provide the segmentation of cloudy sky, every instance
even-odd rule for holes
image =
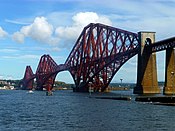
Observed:
[[[1,0],[0,3],[0,79],[19,79],[23,78],[26,65],[30,65],[35,73],[40,57],[44,54],[50,54],[57,64],[61,64],[64,63],[83,28],[83,27],[92,22],[98,22],[133,32],[146,31],[156,31],[156,41],[175,36],[175,29],[174,25],[175,21],[175,0]],[[127,62],[114,77],[113,82],[119,82],[122,77],[124,82],[136,82],[136,78],[137,56]],[[164,78],[165,56],[163,52],[159,52],[157,60],[158,66],[158,79],[162,81]],[[68,71],[57,74],[57,80],[61,80],[68,83],[72,83],[73,81]]]

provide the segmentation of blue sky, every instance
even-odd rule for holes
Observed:
[[[174,27],[175,19],[175,0],[109,0],[45,0],[1,0],[0,3],[0,79],[19,79],[23,78],[26,65],[30,65],[35,73],[40,57],[44,54],[50,54],[57,64],[61,64],[64,63],[84,26],[91,22],[98,22],[110,25],[119,28],[134,32],[145,31],[156,31],[156,41],[171,37],[175,35]],[[134,57],[126,63],[115,76],[112,82],[120,82],[120,78],[123,78],[123,82],[136,82],[137,64],[137,57]],[[158,78],[160,81],[164,80],[165,56],[163,52],[159,52],[157,56]],[[62,72],[57,75],[57,79],[69,83],[73,83],[71,76],[68,72]]]

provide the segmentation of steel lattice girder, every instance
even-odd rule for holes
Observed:
[[[69,70],[73,77],[77,88],[87,88],[89,83],[92,83],[93,88],[97,88],[97,86],[101,85],[98,88],[106,88],[114,75],[117,71],[114,69],[116,65],[120,67],[130,58],[135,55],[138,51],[138,38],[137,34],[119,29],[107,26],[100,24],[92,24],[92,23],[85,27],[77,41],[73,49],[65,63],[67,66],[71,67]],[[120,60],[117,60],[117,56],[121,56],[122,53],[126,53],[125,54],[124,58]],[[132,52],[132,56],[130,56],[130,52]],[[82,89],[86,91],[89,89]],[[100,89],[96,89],[94,90],[98,90]],[[118,62],[121,61],[123,62]],[[118,63],[120,64],[115,64]]]
[[[139,45],[138,38],[137,34],[116,28],[100,24],[94,24],[92,23],[84,28],[66,61],[65,64],[57,65],[52,58],[48,55],[43,55],[41,58],[35,75],[30,74],[30,69],[26,69],[26,73],[22,81],[27,85],[28,82],[36,77],[37,85],[41,90],[45,85],[49,87],[47,88],[52,88],[55,78],[58,72],[65,70],[69,70],[74,80],[76,87],[87,92],[89,84],[94,88],[94,91],[104,90],[109,84],[115,74],[125,62],[138,53],[138,49]],[[175,47],[175,37],[161,41],[154,43],[156,44],[147,45],[146,48],[149,48],[150,53],[159,51]]]
[[[22,84],[24,90],[25,89],[32,89],[33,87],[34,79],[35,75],[34,75],[32,70],[30,66],[26,66],[26,68],[25,72],[24,77],[20,83]]]
[[[57,74],[50,76],[50,74],[56,71],[58,66],[57,65],[55,61],[48,55],[43,55],[40,60],[36,73],[36,77],[37,85],[36,89],[41,90],[44,88],[47,88],[47,90],[51,90],[53,86],[56,75]],[[49,76],[51,77],[48,77]]]
[[[171,37],[173,38],[169,38],[161,41],[156,42],[153,44],[147,45],[148,51],[151,53],[160,51],[165,50],[171,48],[175,48],[175,37]]]

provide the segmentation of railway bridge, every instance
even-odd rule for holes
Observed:
[[[69,55],[64,64],[57,65],[55,61],[48,55],[43,55],[40,60],[35,75],[30,66],[27,66],[24,76],[20,83],[21,86],[26,89],[30,89],[34,87],[33,86],[34,79],[36,79],[37,86],[36,87],[37,90],[43,90],[45,87],[48,91],[52,90],[56,76],[59,72],[63,71],[68,70],[72,76],[75,84],[75,91],[80,92],[88,92],[90,87],[95,92],[104,91],[108,86],[116,73],[129,59],[138,54],[137,83],[134,89],[134,93],[138,94],[153,93],[160,93],[160,90],[158,86],[157,73],[156,56],[156,52],[164,50],[166,51],[166,60],[165,79],[164,94],[173,94],[175,91],[174,87],[175,85],[175,78],[174,74],[175,70],[175,37],[156,42],[155,39],[155,32],[141,32],[135,33],[117,28],[97,23],[91,23],[85,27],[78,38],[72,50]]]

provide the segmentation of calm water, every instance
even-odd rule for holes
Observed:
[[[8,91],[4,90],[0,90],[0,131],[139,131],[156,130],[171,131],[175,130],[175,119],[174,115],[175,111],[175,107],[171,106],[153,105],[152,104],[135,102],[134,100],[129,101],[109,100],[89,98],[87,93],[74,93],[71,91],[55,91],[53,96],[46,96],[45,92],[39,91],[35,91],[34,94],[29,94],[24,91],[18,90]],[[115,92],[111,95],[117,94],[119,92]],[[132,92],[124,92],[128,94]]]

